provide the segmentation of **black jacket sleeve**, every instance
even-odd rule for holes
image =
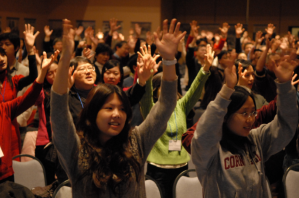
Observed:
[[[37,77],[37,71],[35,55],[30,55],[28,56],[29,64],[29,75],[23,78],[21,78],[18,84],[18,89],[19,91],[23,89],[25,87],[29,85],[34,82],[34,81]]]
[[[134,85],[126,91],[125,92],[129,99],[131,106],[133,106],[138,103],[139,103],[139,102],[143,96],[145,92],[145,86],[141,86],[137,83]]]

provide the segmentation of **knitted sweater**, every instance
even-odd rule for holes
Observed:
[[[277,108],[277,114],[272,122],[264,124],[257,128],[250,131],[248,138],[253,144],[250,148],[246,148],[242,155],[232,153],[220,145],[220,141],[222,137],[222,125],[230,101],[225,99],[219,94],[217,96],[215,100],[211,102],[199,121],[193,138],[191,147],[192,151],[192,159],[196,167],[198,177],[203,187],[203,193],[204,197],[221,197],[225,198],[238,197],[254,198],[269,197],[267,190],[266,178],[264,170],[264,163],[274,154],[278,152],[287,145],[295,134],[298,117],[296,102],[296,95],[295,90],[289,81],[282,84],[277,84],[278,91]],[[248,153],[251,153],[252,158],[248,157]]]
[[[204,74],[202,68],[198,73],[191,86],[187,93],[183,97],[177,101],[177,104],[173,113],[168,121],[166,130],[159,140],[156,143],[148,157],[147,161],[152,162],[158,164],[167,165],[171,165],[182,164],[188,162],[190,158],[186,150],[181,146],[181,151],[168,151],[169,144],[169,140],[176,139],[176,130],[178,131],[177,140],[182,140],[182,134],[187,130],[186,117],[191,110],[194,106],[200,97],[201,93],[206,81],[210,74]],[[146,92],[143,97],[140,103],[142,115],[145,119],[154,105],[153,98],[152,81],[149,79],[146,85]]]
[[[59,95],[52,90],[51,95],[51,115],[53,134],[53,140],[54,144],[57,149],[59,159],[62,166],[67,173],[72,186],[72,194],[74,198],[79,198],[84,197],[84,187],[86,187],[88,192],[92,195],[86,197],[117,198],[109,189],[104,194],[99,194],[89,189],[92,185],[92,177],[90,174],[89,177],[90,185],[84,186],[82,180],[77,180],[84,165],[75,160],[74,155],[78,155],[78,151],[80,146],[80,141],[78,136],[69,110],[68,101],[68,94]],[[139,163],[141,168],[140,175],[140,180],[136,183],[136,178],[132,178],[130,185],[126,190],[126,193],[122,194],[121,198],[146,198],[145,191],[144,164],[149,153],[154,144],[161,135],[162,135],[166,128],[167,122],[176,104],[176,89],[177,81],[168,82],[166,81],[162,81],[162,86],[161,97],[142,124],[134,128],[130,137],[129,140],[131,144],[130,151],[135,158]]]

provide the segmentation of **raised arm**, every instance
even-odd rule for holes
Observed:
[[[273,40],[270,41],[269,38],[271,37],[268,35],[265,36],[266,40],[266,48],[262,53],[260,57],[257,62],[256,67],[256,72],[262,72],[264,68],[266,62],[266,58],[269,50],[270,49],[272,44],[275,41]]]
[[[52,87],[51,98],[51,116],[53,135],[53,142],[58,152],[60,161],[64,169],[68,174],[70,178],[71,176],[71,172],[76,170],[72,169],[72,166],[76,168],[75,164],[79,162],[73,158],[79,147],[79,139],[77,135],[71,114],[69,110],[68,99],[68,81],[69,65],[74,48],[73,29],[70,21],[66,19],[63,22],[63,45],[62,54],[59,63],[55,80]],[[75,178],[71,178],[71,180]]]
[[[44,51],[44,57],[45,57],[44,61],[42,65],[42,69],[36,80],[33,84],[33,85],[28,88],[23,96],[18,97],[15,99],[11,101],[4,103],[4,105],[8,108],[6,108],[8,115],[10,115],[12,120],[19,115],[25,111],[34,104],[39,95],[48,69],[51,64],[57,56],[59,54],[56,54],[49,59],[46,59],[46,54]]]
[[[241,53],[242,51],[241,43],[240,39],[241,41],[241,37],[242,33],[246,30],[243,28],[243,24],[238,23],[238,24],[235,25],[236,41],[235,47],[236,51],[236,53]]]
[[[25,31],[23,32],[24,36],[24,40],[28,54],[29,66],[29,75],[21,79],[20,80],[18,84],[18,90],[22,90],[22,89],[30,84],[36,79],[37,75],[36,59],[35,58],[34,44],[37,36],[39,35],[39,31],[37,31],[34,35],[34,27],[29,24],[25,24]]]
[[[192,159],[196,167],[197,173],[199,178],[202,178],[207,172],[212,162],[217,155],[220,145],[220,141],[222,137],[222,124],[225,116],[227,112],[227,108],[230,102],[229,98],[234,91],[233,89],[237,82],[236,69],[233,62],[232,60],[230,65],[226,67],[225,72],[224,70],[226,83],[217,95],[214,101],[210,102],[206,110],[198,122],[191,145],[191,151]]]
[[[151,110],[149,114],[142,124],[136,128],[140,133],[144,151],[145,159],[146,161],[146,157],[159,137],[163,134],[166,129],[168,121],[176,105],[177,87],[176,89],[177,84],[176,80],[177,78],[175,68],[175,56],[178,46],[180,39],[187,33],[185,32],[181,34],[179,33],[180,23],[178,23],[175,27],[176,19],[173,19],[170,24],[169,32],[168,27],[167,20],[164,20],[163,25],[163,36],[161,42],[158,38],[157,32],[154,34],[156,42],[157,48],[163,60],[162,62],[163,66],[163,72],[161,90],[161,94],[157,102]],[[156,62],[151,61],[153,65]]]
[[[178,105],[182,105],[185,110],[186,115],[189,113],[196,103],[200,97],[204,86],[210,74],[209,70],[212,64],[214,56],[214,53],[211,46],[207,44],[207,54],[205,54],[205,59],[204,64],[192,83],[189,89],[182,99],[179,100]]]
[[[277,64],[272,60],[270,60],[274,66],[273,70],[277,78],[277,90],[278,96],[277,103],[277,114],[272,122],[266,125],[263,125],[255,130],[252,131],[252,134],[256,136],[261,143],[263,154],[265,161],[272,155],[283,149],[291,140],[295,133],[298,120],[298,113],[297,108],[296,93],[295,89],[291,84],[292,74],[297,64],[294,60],[282,60]]]

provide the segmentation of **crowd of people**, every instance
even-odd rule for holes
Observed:
[[[298,116],[297,103],[299,99],[298,72],[296,68],[299,64],[299,39],[292,34],[278,36],[272,23],[263,31],[256,32],[254,38],[249,37],[242,24],[237,24],[231,28],[226,22],[215,32],[200,29],[196,21],[191,21],[189,34],[180,30],[180,23],[175,19],[163,21],[162,28],[152,33],[147,31],[145,39],[141,38],[142,29],[137,23],[127,39],[116,31],[120,28],[116,19],[110,19],[110,29],[106,37],[102,32],[95,33],[91,26],[85,29],[81,26],[74,28],[69,20],[64,19],[61,38],[52,38],[53,30],[48,26],[44,26],[43,50],[36,49],[36,37],[41,33],[26,23],[22,38],[12,31],[0,33],[0,185],[14,181],[14,172],[12,166],[12,157],[21,154],[29,154],[38,158],[46,169],[47,184],[69,180],[71,184],[73,197],[146,197],[144,172],[156,181],[164,198],[173,198],[173,184],[178,175],[187,169],[191,157],[203,190],[203,197],[269,197],[267,189],[267,178],[270,182],[273,197],[284,197],[282,177],[288,167],[299,162],[298,131]],[[235,29],[235,47],[226,44],[229,28]],[[195,105],[201,111],[199,120],[193,123]],[[22,161],[30,160],[23,157]]]

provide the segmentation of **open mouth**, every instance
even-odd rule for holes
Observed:
[[[120,126],[120,123],[114,122],[110,122],[109,125],[114,126]]]

